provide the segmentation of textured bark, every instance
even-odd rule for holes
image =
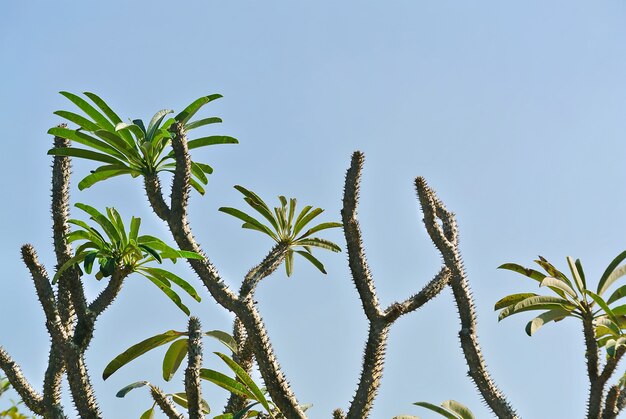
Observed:
[[[23,375],[19,366],[11,357],[4,348],[0,346],[0,367],[4,372],[11,385],[15,390],[28,408],[36,414],[43,415],[44,413],[43,397],[33,388]]]
[[[188,329],[188,365],[185,374],[185,391],[187,396],[189,419],[199,419],[204,417],[201,404],[202,396],[202,391],[200,377],[200,370],[202,366],[202,332],[199,318],[191,316],[189,320]]]
[[[519,418],[505,397],[497,387],[490,376],[480,348],[476,331],[476,318],[474,305],[458,247],[458,234],[454,215],[448,211],[432,190],[428,186],[423,178],[417,178],[415,184],[424,216],[424,222],[426,229],[434,244],[442,255],[445,264],[450,271],[451,277],[450,283],[459,314],[461,325],[459,336],[462,348],[469,370],[469,375],[477,387],[483,399],[493,412],[501,419]]]
[[[185,419],[183,415],[178,412],[175,406],[171,400],[157,387],[151,386],[151,395],[153,399],[159,407],[165,414],[169,419]]]
[[[618,398],[621,392],[619,386],[613,386],[609,389],[605,403],[603,412],[602,419],[615,419],[618,413],[617,406]]]
[[[595,337],[595,332],[593,322],[593,313],[589,310],[582,315],[583,331],[586,350],[585,358],[587,363],[587,373],[590,386],[587,407],[587,419],[599,419],[602,414],[602,402],[604,390],[604,385],[600,382],[598,347]]]
[[[226,309],[235,313],[246,329],[266,387],[273,401],[283,414],[291,419],[306,418],[281,371],[272,349],[260,316],[253,303],[243,302],[226,286],[215,268],[205,256],[202,260],[194,259],[187,260],[216,302]],[[186,208],[188,197],[190,174],[190,162],[184,130],[179,124],[174,127],[175,134],[172,143],[176,164],[172,188],[172,208],[168,209],[156,178],[145,182],[146,192],[155,213],[168,224],[171,233],[180,249],[205,254],[194,238],[186,216]]]
[[[46,418],[62,419],[66,418],[63,407],[61,404],[61,381],[65,370],[65,366],[63,358],[60,352],[58,344],[52,343],[50,350],[47,369],[44,377],[43,394],[43,405]]]
[[[348,253],[348,259],[353,281],[358,292],[364,311],[369,323],[369,332],[364,353],[361,373],[355,394],[346,417],[350,419],[359,419],[368,417],[381,383],[385,358],[385,351],[389,328],[400,316],[416,310],[436,296],[445,288],[450,278],[450,270],[444,266],[436,276],[418,293],[401,302],[394,302],[385,311],[381,310],[375,288],[374,281],[367,263],[359,223],[356,216],[358,203],[361,174],[364,158],[360,152],[355,152],[352,157],[351,165],[346,174],[342,214],[342,218]]]

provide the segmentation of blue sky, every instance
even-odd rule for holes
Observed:
[[[458,218],[465,264],[478,308],[479,336],[493,377],[523,417],[537,419],[581,417],[587,396],[581,328],[571,319],[545,328],[529,339],[523,329],[531,314],[498,322],[492,304],[507,293],[534,291],[535,283],[495,268],[506,261],[530,265],[538,253],[564,268],[566,255],[582,258],[588,278],[598,278],[609,261],[625,248],[626,66],[626,6],[623,2],[543,1],[510,2],[394,1],[382,2],[188,1],[10,2],[4,6],[0,40],[3,56],[0,102],[4,160],[0,186],[5,198],[0,208],[1,249],[3,262],[0,343],[20,362],[27,377],[40,387],[47,357],[48,341],[30,279],[18,256],[21,243],[32,243],[48,267],[54,265],[50,246],[48,129],[61,121],[51,112],[72,107],[57,91],[92,91],[103,97],[123,118],[150,118],[159,108],[181,109],[199,96],[219,92],[225,97],[207,107],[202,115],[223,117],[223,125],[204,132],[236,136],[240,145],[213,147],[200,156],[215,168],[205,197],[193,196],[191,219],[196,234],[227,282],[236,288],[244,274],[266,254],[272,244],[257,233],[241,230],[236,220],[216,211],[221,206],[243,206],[234,184],[245,185],[272,203],[279,193],[326,209],[324,220],[339,220],[344,174],[354,149],[367,155],[359,214],[369,261],[384,305],[418,291],[438,270],[440,259],[424,231],[412,181],[423,175]],[[290,280],[281,271],[262,284],[256,297],[284,371],[301,401],[313,403],[310,418],[327,418],[335,407],[347,407],[356,386],[367,327],[343,254],[321,254],[329,275],[323,276],[299,260]],[[388,418],[401,413],[429,415],[411,404],[418,400],[438,402],[451,398],[469,405],[479,417],[490,417],[469,381],[457,338],[458,320],[449,290],[425,307],[401,320],[392,329],[384,378],[372,418]],[[133,363],[104,382],[98,376],[108,361],[131,344],[164,330],[185,328],[186,318],[142,277],[131,277],[114,305],[101,319],[87,357],[105,417],[136,417],[150,405],[148,394],[138,390],[119,400],[113,395],[129,382],[146,379],[160,385],[160,352]],[[80,192],[73,185],[72,200],[99,207],[116,206],[125,218],[141,215],[146,232],[170,238],[148,207],[139,181],[121,178]],[[187,301],[206,329],[229,329],[231,318],[205,295],[202,305]],[[226,396],[221,390],[205,385],[206,399],[218,413]],[[216,368],[220,361],[209,353],[218,345],[208,341],[205,365]],[[76,161],[74,184],[94,166]],[[92,296],[99,288],[93,279],[85,280]],[[344,245],[340,230],[327,236]],[[165,387],[170,392],[182,388],[181,380]],[[176,271],[195,279],[185,267],[176,266]]]

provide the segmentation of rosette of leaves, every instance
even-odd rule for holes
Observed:
[[[540,256],[536,262],[546,273],[512,263],[503,264],[498,268],[514,271],[538,282],[540,287],[545,287],[551,290],[554,295],[539,295],[535,293],[524,293],[514,294],[504,297],[495,304],[495,310],[500,310],[499,320],[518,313],[529,311],[544,311],[526,325],[526,333],[530,336],[546,323],[559,321],[568,317],[581,318],[585,317],[593,319],[597,339],[600,346],[605,346],[608,354],[612,356],[618,347],[626,344],[626,338],[623,334],[623,330],[626,326],[626,304],[610,306],[626,297],[626,285],[619,286],[605,299],[605,295],[611,286],[626,273],[626,265],[619,266],[626,258],[626,250],[613,259],[600,278],[595,293],[588,288],[582,265],[579,259],[575,260],[571,257],[566,257],[571,277],[567,276],[544,258]]]
[[[264,392],[242,368],[229,356],[219,352],[214,352],[231,371],[235,377],[227,375],[215,370],[202,368],[200,372],[200,378],[208,381],[230,392],[244,396],[252,402],[239,412],[223,414],[215,417],[222,419],[235,419],[255,416],[260,412],[252,408],[261,405],[272,418],[277,411],[275,406],[266,396]],[[172,330],[148,338],[132,346],[114,358],[105,368],[102,378],[105,380],[122,367],[149,351],[170,343],[163,359],[162,370],[164,380],[169,381],[174,377],[182,362],[187,357],[188,345],[188,333]],[[237,352],[237,345],[235,339],[227,333],[219,330],[206,331],[204,335],[217,339],[233,353]],[[131,390],[146,386],[153,386],[147,381],[138,381],[123,388],[117,393],[117,397],[123,397]],[[170,394],[172,401],[187,409],[187,395],[183,392]],[[206,414],[210,412],[209,404],[202,400],[202,403]],[[144,415],[155,409],[153,405]]]
[[[189,309],[183,304],[179,295],[171,288],[173,283],[179,287],[197,301],[202,300],[193,286],[183,279],[167,270],[151,266],[155,262],[161,264],[164,259],[168,259],[175,263],[178,258],[191,259],[201,259],[202,255],[192,252],[174,249],[158,238],[148,235],[138,235],[142,219],[135,217],[131,218],[130,227],[127,231],[120,215],[114,208],[106,208],[106,215],[101,213],[96,208],[78,202],[75,206],[88,214],[92,220],[102,229],[103,234],[96,228],[81,220],[71,219],[67,221],[78,228],[69,233],[67,238],[70,243],[82,242],[77,248],[74,256],[61,266],[54,277],[52,282],[56,282],[63,272],[73,266],[81,267],[85,273],[91,274],[95,264],[99,265],[95,276],[98,280],[111,276],[116,268],[119,267],[129,273],[138,273],[145,277],[154,284],[185,313],[189,315]]]
[[[447,400],[440,405],[436,405],[426,402],[417,402],[413,404],[430,410],[448,419],[475,419],[475,417],[468,407],[454,400]],[[394,419],[419,419],[419,417],[410,415],[401,415],[393,418]]]
[[[244,201],[262,216],[270,225],[264,223],[242,211],[229,207],[220,207],[219,211],[229,214],[243,221],[242,228],[254,230],[264,233],[280,244],[286,244],[289,248],[285,260],[286,275],[290,277],[293,271],[294,253],[298,254],[310,262],[322,273],[327,274],[324,266],[312,253],[312,248],[319,248],[337,252],[341,251],[340,246],[328,240],[313,236],[314,234],[326,229],[341,227],[342,223],[334,222],[326,222],[307,227],[312,221],[325,210],[306,205],[296,216],[297,202],[295,198],[287,199],[283,196],[279,196],[280,206],[271,209],[257,194],[237,184],[235,188],[244,195]]]
[[[187,132],[206,125],[223,122],[219,117],[212,117],[190,121],[201,107],[223,96],[215,94],[202,97],[193,102],[173,118],[165,119],[167,115],[175,112],[168,109],[161,110],[154,115],[147,126],[140,118],[126,124],[101,98],[90,92],[83,93],[93,104],[78,96],[68,92],[59,92],[76,105],[86,115],[80,115],[69,111],[59,110],[54,113],[77,125],[77,129],[58,127],[51,128],[48,133],[59,137],[68,139],[85,147],[53,148],[47,152],[51,155],[71,156],[104,163],[79,182],[78,186],[81,190],[89,187],[98,182],[121,175],[130,175],[134,177],[142,175],[153,175],[163,171],[173,173],[175,166],[174,154],[171,149],[172,127],[176,122],[182,124]],[[191,161],[191,186],[201,194],[205,192],[203,186],[209,182],[207,176],[213,172],[212,167],[207,164]],[[218,144],[234,144],[239,142],[234,138],[227,136],[209,136],[188,140],[188,150]]]

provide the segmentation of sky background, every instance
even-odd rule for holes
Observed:
[[[3,128],[0,222],[3,273],[0,278],[0,343],[19,361],[28,380],[41,389],[49,342],[31,281],[18,253],[22,243],[32,243],[50,270],[54,263],[51,250],[49,128],[62,121],[53,111],[75,109],[58,91],[98,93],[123,118],[149,118],[163,107],[179,110],[200,96],[219,92],[225,97],[205,107],[199,116],[221,116],[225,123],[202,130],[201,135],[221,133],[239,138],[241,144],[210,147],[193,155],[215,167],[205,196],[193,195],[190,218],[197,238],[228,284],[236,289],[248,269],[260,261],[273,244],[266,236],[240,228],[240,222],[216,210],[221,206],[245,207],[234,185],[240,183],[274,204],[279,193],[326,209],[321,221],[339,220],[344,177],[352,151],[361,150],[366,156],[359,213],[365,248],[383,306],[419,291],[439,269],[440,259],[422,225],[412,179],[423,175],[457,217],[465,265],[477,305],[479,338],[492,376],[522,417],[536,419],[583,417],[587,389],[581,326],[573,319],[547,326],[530,339],[523,331],[532,314],[515,316],[498,324],[493,304],[508,293],[537,291],[535,282],[496,267],[508,261],[529,266],[539,253],[566,270],[565,256],[580,257],[593,288],[607,264],[626,247],[626,168],[626,27],[625,2],[545,1],[506,2],[400,1],[119,1],[38,1],[4,3],[0,33],[0,124]],[[357,384],[367,325],[343,254],[318,253],[329,274],[324,276],[300,259],[290,280],[282,270],[262,283],[256,297],[282,368],[301,402],[314,404],[310,418],[328,418],[335,407],[347,408]],[[371,417],[385,419],[403,413],[435,418],[412,402],[454,399],[468,405],[479,418],[491,417],[468,378],[457,336],[460,322],[449,289],[427,305],[398,321],[391,330],[384,378]],[[112,357],[149,335],[186,327],[186,316],[143,277],[130,277],[115,304],[100,318],[87,358],[105,418],[136,418],[152,404],[143,388],[119,400],[114,393],[130,382],[146,379],[173,392],[183,389],[181,373],[169,385],[159,376],[163,349],[128,365],[105,382],[99,376]],[[127,221],[133,215],[143,217],[142,231],[171,240],[163,224],[150,212],[139,180],[121,177],[79,193],[75,185],[95,164],[75,161],[71,200],[99,207],[115,206]],[[204,292],[201,305],[185,300],[206,329],[230,329],[232,318]],[[216,414],[221,412],[226,393],[207,383],[203,392]],[[207,339],[204,366],[221,370],[221,361],[210,353],[223,348]],[[174,269],[203,289],[187,268],[180,263]],[[90,296],[95,296],[99,286],[93,278],[84,278]],[[324,236],[345,246],[340,229]]]

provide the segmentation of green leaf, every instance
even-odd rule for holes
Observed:
[[[145,267],[141,269],[156,277],[163,277],[179,286],[181,288],[197,301],[200,302],[201,298],[198,294],[194,287],[186,281],[180,277],[169,271],[163,269],[151,267]]]
[[[133,216],[131,219],[129,235],[129,240],[136,241],[137,241],[138,236],[138,232],[141,224],[141,218],[135,217]]]
[[[155,133],[164,118],[169,114],[175,111],[168,109],[164,109],[157,112],[153,117],[148,126],[146,139],[147,138],[148,142],[152,140]]]
[[[204,173],[208,174],[212,174],[213,172],[213,168],[207,164],[195,162],[195,163]]]
[[[84,261],[84,265],[85,271],[87,274],[91,274],[93,265],[94,262],[99,253],[98,251],[93,251],[86,254]]]
[[[87,146],[103,152],[121,160],[125,161],[126,157],[116,149],[105,142],[82,132],[61,127],[53,127],[48,130],[48,133],[57,137],[69,139],[70,140]]]
[[[626,296],[626,285],[624,285],[615,290],[611,295],[607,301],[607,304],[610,304]]]
[[[445,400],[441,405],[442,407],[451,411],[458,414],[462,419],[475,419],[474,415],[468,407],[454,400]]]
[[[540,315],[536,317],[528,323],[525,330],[528,336],[532,336],[535,332],[545,324],[551,321],[556,321],[564,318],[569,316],[570,312],[568,310],[558,309],[554,309],[545,312]]]
[[[138,247],[154,258],[158,263],[162,263],[162,257],[160,253],[156,250],[150,246],[145,244],[139,244]]]
[[[541,281],[540,286],[541,287],[545,286],[549,287],[554,290],[559,290],[563,291],[577,301],[578,297],[576,293],[568,284],[561,280],[553,277],[547,276]]]
[[[47,153],[48,155],[65,156],[75,157],[117,165],[123,165],[124,162],[116,158],[109,155],[96,152],[89,150],[74,148],[60,147],[62,148],[54,148],[50,149]]]
[[[596,327],[596,334],[600,336],[606,333],[609,333],[614,336],[618,336],[621,335],[621,330],[620,326],[611,319],[606,317],[600,317],[593,320]],[[606,331],[602,330],[603,327]]]
[[[248,417],[253,417],[258,415],[255,415],[257,414],[248,416],[247,413],[250,412],[253,407],[259,404],[259,402],[255,402],[250,404],[243,409],[236,413],[232,418],[233,419],[242,419]]]
[[[200,369],[200,378],[211,382],[223,388],[232,393],[251,399],[256,400],[255,395],[244,385],[236,380],[217,371],[209,369]]]
[[[318,225],[306,231],[305,233],[300,236],[300,238],[304,238],[309,236],[319,231],[327,229],[334,228],[343,227],[342,223],[336,222],[326,222]]]
[[[80,126],[84,130],[92,132],[101,128],[98,125],[90,120],[80,115],[66,111],[61,110],[53,112],[53,113],[66,119],[71,122],[73,122]]]
[[[172,396],[172,400],[177,404],[186,409],[188,409],[188,398],[186,393],[185,392],[181,392],[179,393],[175,393],[170,396]],[[203,399],[200,400],[202,401],[200,401],[203,413],[208,414],[210,413],[210,408],[207,402]]]
[[[293,272],[293,251],[289,250],[291,251],[288,251],[285,257],[285,264],[287,278],[291,276]]]
[[[143,413],[140,417],[140,419],[153,419],[154,417],[154,404],[153,407],[152,407]]]
[[[123,388],[116,393],[116,397],[121,398],[122,398],[132,390],[134,389],[143,387],[151,384],[147,381],[139,381],[128,385]]]
[[[566,300],[561,298],[549,296],[537,296],[527,298],[513,305],[511,305],[503,309],[500,313],[498,319],[500,321],[509,316],[515,314],[526,311],[539,310],[563,309],[572,312],[576,307]]]
[[[56,273],[53,278],[52,283],[55,284],[60,277],[66,270],[75,265],[80,263],[84,260],[87,255],[86,253],[80,253],[75,256],[71,258],[67,261],[60,267],[58,269]]]
[[[98,130],[93,133],[98,136],[104,141],[126,156],[129,161],[133,161],[137,164],[141,164],[142,159],[138,152],[135,148],[130,146],[117,132],[113,132],[105,130]]]
[[[116,169],[96,171],[81,180],[78,185],[79,190],[83,190],[88,188],[99,182],[118,176],[126,174],[130,174],[135,173],[135,171],[127,168],[125,169]],[[112,167],[120,167],[120,165],[116,165]]]
[[[208,331],[204,333],[207,336],[212,337],[216,339],[227,347],[233,354],[237,354],[238,350],[237,348],[237,344],[233,336],[223,331],[217,330],[211,330],[213,331]]]
[[[190,184],[200,195],[204,195],[205,194],[205,190],[200,183],[197,182],[194,178],[190,178]]]
[[[566,276],[543,257],[539,255],[539,260],[535,260],[535,263],[539,264],[548,274],[554,277],[561,279],[566,282],[571,286],[573,286],[569,280]]]
[[[248,224],[251,224],[258,228],[259,230],[264,232],[278,242],[278,239],[274,233],[266,226],[242,211],[229,207],[222,207],[217,210],[233,216],[243,221]]]
[[[626,257],[626,251],[624,251],[615,258],[611,262],[606,269],[601,278],[598,284],[597,290],[597,294],[601,296],[610,286],[613,282],[608,282],[611,275],[615,269]],[[616,277],[613,281],[617,279]]]
[[[150,337],[132,346],[114,358],[104,369],[102,377],[105,380],[119,369],[136,358],[153,349],[179,338],[181,336],[185,335],[185,333],[172,330],[167,331],[167,332]]]
[[[176,121],[185,125],[201,107],[210,102],[217,99],[221,98],[222,96],[218,94],[207,95],[196,100],[189,105],[181,112],[174,117]]]
[[[523,266],[517,264],[511,263],[507,263],[498,267],[498,269],[504,269],[519,273],[530,278],[540,282],[544,279],[547,275],[533,269],[528,268],[524,268]]]
[[[315,208],[302,217],[298,217],[293,232],[293,236],[298,235],[303,228],[307,224],[324,211],[323,209],[319,208]]]
[[[188,348],[188,339],[180,339],[173,342],[168,349],[163,360],[162,371],[163,373],[163,377],[166,381],[170,381],[180,366],[181,363],[187,354]]]
[[[600,307],[609,317],[612,321],[618,324],[619,324],[619,320],[609,307],[605,301],[598,295],[589,290],[586,290],[587,295],[589,295]]]
[[[423,407],[435,412],[449,419],[463,419],[461,416],[442,407],[426,402],[417,402],[412,404]]]
[[[341,252],[341,247],[331,241],[319,238],[307,238],[303,239],[298,239],[294,244],[302,246],[311,246],[320,248],[328,250],[335,252]]]
[[[180,309],[188,316],[190,315],[190,311],[187,306],[183,304],[179,295],[170,288],[165,285],[162,281],[160,281],[155,277],[153,277],[142,272],[143,276],[150,280],[152,282]]]
[[[117,114],[107,105],[105,101],[95,94],[90,92],[83,92],[83,94],[89,98],[95,104],[100,108],[113,124],[117,124],[122,121]]]
[[[534,293],[519,293],[517,294],[512,294],[505,297],[499,300],[494,306],[494,310],[498,310],[515,304],[530,297],[539,296]]]
[[[311,254],[305,251],[302,251],[296,250],[296,253],[300,254],[302,256],[314,265],[318,270],[324,274],[328,274],[326,272],[323,264]]]
[[[188,144],[188,148],[189,150],[206,146],[221,144],[238,144],[238,140],[232,137],[228,136],[211,136],[207,137],[203,137],[189,141]]]
[[[196,128],[210,124],[219,123],[223,122],[221,118],[217,117],[209,117],[211,118],[206,118],[192,122],[186,125],[185,127],[186,131],[189,131]]]
[[[208,183],[208,179],[205,174],[201,167],[196,163],[192,161],[191,164],[191,171],[192,175],[198,179],[201,183],[205,185]]]
[[[253,381],[249,375],[233,360],[229,357],[223,354],[218,352],[213,352],[217,355],[224,361],[227,365],[237,376],[241,381],[254,395],[254,399],[260,402],[267,412],[271,412],[269,405],[263,393],[259,388]]]
[[[111,241],[115,243],[119,243],[121,241],[121,237],[119,233],[116,228],[111,221],[96,209],[88,205],[80,203],[76,203],[75,206],[90,215],[93,220],[101,226]]]
[[[63,91],[59,93],[66,97],[76,105],[91,118],[101,127],[105,129],[113,130],[113,126],[109,120],[86,101],[78,96],[68,92]]]

